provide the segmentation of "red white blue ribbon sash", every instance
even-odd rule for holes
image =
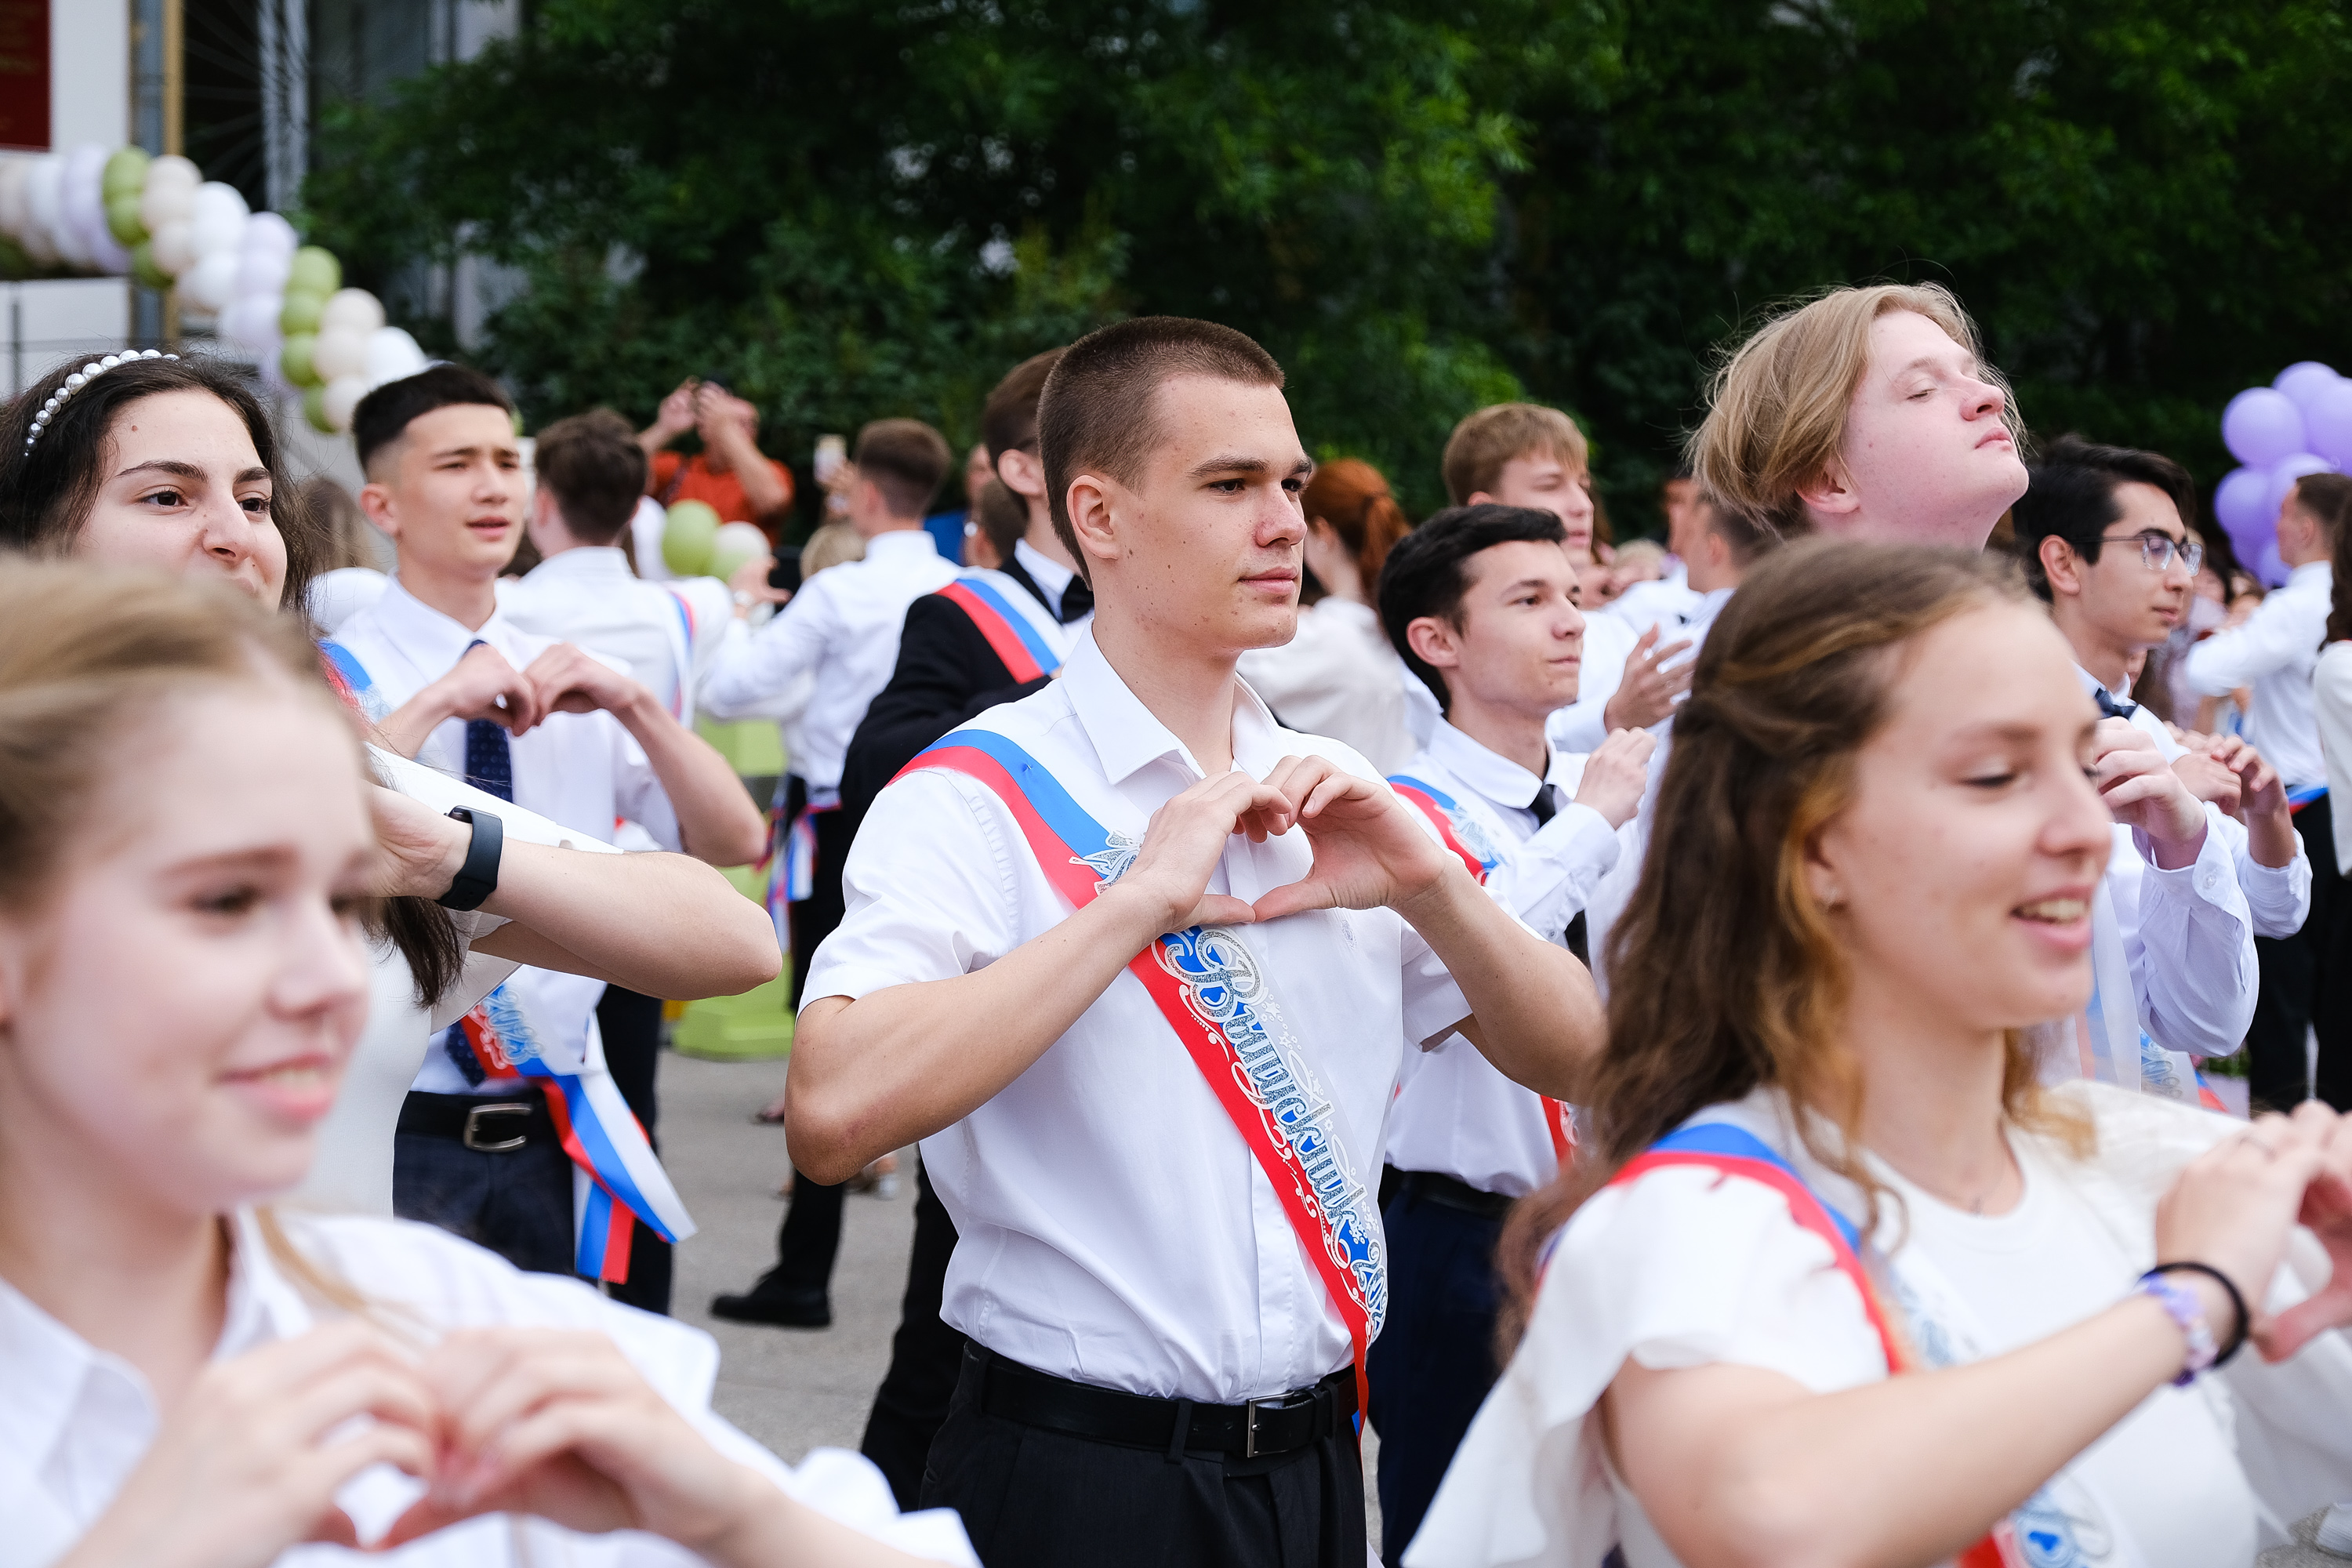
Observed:
[[[1060,668],[1064,658],[1003,591],[982,576],[975,574],[959,577],[938,594],[963,609],[1017,683],[1025,683]]]
[[[1387,779],[1398,794],[1430,819],[1448,849],[1457,856],[1481,885],[1500,863],[1500,855],[1483,827],[1452,796],[1423,781],[1402,773]],[[1564,1171],[1572,1161],[1577,1141],[1571,1107],[1549,1096],[1538,1096],[1558,1165]]]
[[[1850,1279],[1861,1299],[1866,1319],[1880,1342],[1890,1376],[1910,1369],[1915,1363],[1884,1309],[1879,1293],[1860,1257],[1861,1236],[1855,1225],[1819,1197],[1792,1164],[1763,1141],[1741,1127],[1725,1122],[1702,1122],[1675,1130],[1625,1163],[1609,1185],[1624,1185],[1653,1170],[1669,1166],[1694,1166],[1763,1184],[1782,1196],[1795,1223],[1828,1244],[1834,1267]],[[1957,1568],[2026,1568],[2029,1559],[2019,1543],[2014,1524],[2005,1518],[1986,1536],[1953,1560]]]
[[[1350,1171],[1334,1125],[1334,1107],[1300,1079],[1260,1012],[1269,989],[1251,951],[1227,928],[1197,926],[1158,938],[1128,965],[1186,1049],[1272,1185],[1306,1255],[1324,1282],[1354,1346],[1360,1410],[1365,1406],[1364,1356],[1385,1315],[1385,1243],[1371,1195]],[[1075,801],[1050,772],[1016,743],[991,731],[955,731],[916,757],[900,774],[929,768],[958,772],[987,786],[1013,814],[1046,878],[1075,910],[1132,863],[1138,843],[1107,829]]]

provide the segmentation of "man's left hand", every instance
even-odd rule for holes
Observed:
[[[602,710],[625,718],[650,698],[650,692],[639,682],[570,644],[558,643],[539,655],[523,671],[539,697],[540,711],[582,713]]]
[[[1315,858],[1305,879],[1272,890],[1255,902],[1255,917],[1262,921],[1315,909],[1395,907],[1430,890],[1441,881],[1454,859],[1413,817],[1410,809],[1388,784],[1347,773],[1322,757],[1288,757],[1280,762],[1265,781],[1293,804],[1287,820],[1266,823],[1276,833],[1295,824],[1307,833]]]

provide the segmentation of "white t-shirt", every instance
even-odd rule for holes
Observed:
[[[1654,1370],[1730,1363],[1772,1370],[1821,1394],[1884,1378],[1886,1362],[1859,1295],[1818,1237],[1800,1227],[1774,1189],[1694,1167],[1665,1167],[1597,1194],[1570,1219],[1553,1251],[1527,1336],[1470,1431],[1406,1560],[1409,1568],[1517,1563],[1588,1567],[1621,1540],[1627,1568],[1680,1568],[1605,1458],[1594,1407],[1628,1356]],[[2198,1568],[2245,1564],[2293,1519],[2352,1491],[2352,1436],[2342,1415],[2352,1397],[2352,1345],[2330,1332],[2277,1368],[2249,1353],[2186,1389],[2160,1388],[2051,1481],[2013,1519],[2042,1553],[2031,1561],[2102,1568]],[[1959,1214],[1879,1169],[1904,1205],[1886,1204],[1878,1236],[1891,1245],[1895,1294],[1915,1342],[1931,1364],[2004,1353],[2098,1314],[2122,1299],[2153,1261],[2153,1208],[2188,1158],[2239,1125],[2224,1118],[2102,1085],[2074,1082],[2052,1094],[2094,1118],[2100,1153],[2079,1163],[2051,1139],[2012,1131],[2027,1190],[2011,1213],[1988,1218]],[[1853,1216],[1863,1212],[1858,1194],[1797,1149],[1776,1094],[1762,1091],[1693,1119],[1740,1124],[1788,1156],[1822,1198]],[[2327,1268],[2306,1235],[2271,1294],[2273,1310],[2299,1298]]]

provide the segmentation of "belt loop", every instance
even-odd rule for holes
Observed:
[[[1175,1408],[1174,1418],[1165,1460],[1169,1465],[1178,1465],[1181,1461],[1189,1435],[1194,1403],[1188,1398],[1179,1397],[1174,1401]]]

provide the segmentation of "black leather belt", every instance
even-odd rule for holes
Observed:
[[[1214,1405],[1132,1394],[1055,1377],[1010,1361],[968,1342],[966,1365],[981,1378],[980,1405],[983,1413],[1032,1426],[1127,1447],[1166,1451],[1172,1463],[1181,1452],[1212,1452],[1244,1459],[1300,1451],[1330,1436],[1353,1430],[1350,1419],[1358,1407],[1353,1367],[1331,1373],[1310,1388],[1234,1405]]]
[[[1426,1172],[1402,1172],[1397,1194],[1410,1201],[1423,1202],[1497,1220],[1507,1214],[1515,1200],[1508,1195],[1483,1191],[1448,1175]]]
[[[410,1091],[404,1100],[397,1124],[398,1133],[450,1139],[475,1152],[499,1153],[515,1152],[534,1143],[560,1142],[545,1100],[535,1089],[524,1088],[512,1094],[476,1096]]]

